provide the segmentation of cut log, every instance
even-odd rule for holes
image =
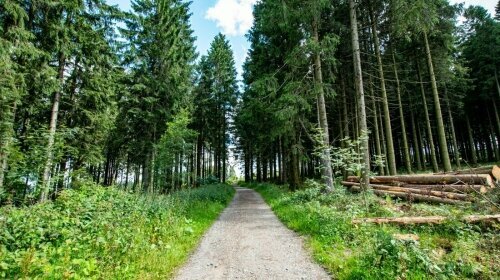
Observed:
[[[496,165],[492,168],[491,174],[496,181],[500,181],[500,167]]]
[[[480,185],[484,185],[488,186],[492,188],[495,186],[493,180],[491,176],[487,174],[454,175],[449,174],[437,175],[428,174],[424,175],[411,175],[389,176],[375,176],[370,178],[370,183],[381,184],[395,184],[399,183],[414,184],[463,184]],[[359,178],[354,176],[349,176],[347,181],[352,182],[359,182]]]
[[[426,217],[408,217],[386,218],[371,218],[355,219],[351,222],[354,224],[371,223],[381,224],[385,223],[400,224],[402,225],[407,224],[439,224],[451,218],[441,216],[430,216]],[[500,213],[495,215],[474,215],[466,216],[459,220],[467,223],[490,222],[500,222]]]
[[[485,167],[472,168],[461,170],[443,173],[435,173],[435,175],[452,174],[456,175],[465,174],[490,174],[492,170],[493,166],[483,166]]]
[[[482,193],[486,193],[487,192],[487,188],[485,186],[481,185],[430,185],[410,184],[404,184],[399,186],[406,188],[423,189],[435,190],[437,191],[452,192],[473,193],[478,192]]]
[[[466,200],[470,201],[474,198],[468,195],[450,192],[437,191],[425,189],[418,189],[399,187],[379,185],[370,184],[370,187],[377,190],[383,190],[397,192],[401,192],[415,194],[420,194],[424,195],[433,196],[458,200]],[[341,182],[346,186],[357,186],[361,187],[359,183],[347,182]]]
[[[351,222],[354,224],[371,223],[382,224],[386,223],[401,224],[439,224],[445,221],[448,218],[441,216],[429,216],[427,217],[410,217],[388,218],[371,218],[355,219]]]
[[[430,195],[417,194],[408,192],[394,191],[387,190],[373,189],[373,193],[380,196],[387,196],[387,195],[401,198],[413,201],[419,201],[439,203],[454,204],[471,203],[466,201],[447,198],[438,197]],[[351,189],[357,191],[361,191],[361,188],[358,186],[352,186]]]

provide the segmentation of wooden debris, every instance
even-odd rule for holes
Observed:
[[[372,223],[381,224],[387,223],[404,225],[407,224],[438,224],[442,223],[450,218],[442,216],[429,216],[425,217],[408,217],[386,218],[371,218],[355,219],[351,222],[354,224]],[[495,215],[472,215],[464,217],[460,220],[467,223],[490,222],[500,222],[500,213]]]
[[[485,186],[481,185],[467,185],[469,184],[461,185],[431,185],[409,184],[404,184],[400,186],[406,188],[422,189],[426,189],[440,191],[448,192],[467,193],[485,193],[487,192],[487,188]]]
[[[496,179],[494,180],[500,181],[500,167],[496,165],[492,167],[491,175]]]
[[[375,189],[373,189],[373,193],[377,195],[384,196],[388,195],[405,199],[412,201],[419,201],[439,203],[454,204],[469,203],[471,202],[461,200],[446,198],[439,197],[431,195],[427,195],[419,194],[408,192],[394,191]],[[361,187],[357,186],[353,186],[350,188],[357,191],[361,191]]]
[[[409,200],[455,204],[473,201],[476,198],[471,194],[482,194],[495,187],[495,182],[493,178],[500,177],[500,167],[495,166],[472,169],[450,173],[389,176],[375,176],[370,178],[370,187],[376,195],[389,195]],[[350,176],[342,184],[356,191],[361,190],[360,178],[355,176]]]
[[[437,191],[427,189],[409,188],[398,187],[390,186],[378,185],[370,184],[370,187],[377,190],[383,190],[396,192],[400,192],[433,196],[458,200],[473,200],[473,198],[467,194],[463,194],[451,192]],[[353,186],[360,186],[360,184],[358,183],[346,182],[342,182],[343,185],[348,186],[348,185]]]
[[[419,236],[414,234],[393,234],[393,238],[398,239],[396,240],[407,241],[419,241]]]

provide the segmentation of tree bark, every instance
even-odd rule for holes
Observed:
[[[417,170],[422,170],[421,157],[421,146],[419,142],[418,141],[418,137],[417,130],[415,122],[414,115],[412,108],[410,108],[410,113],[412,129],[413,142],[413,146],[415,155],[415,160],[417,164]]]
[[[488,191],[487,187],[486,187],[482,185],[449,185],[432,185],[410,184],[404,184],[400,186],[407,188],[420,189],[426,189],[447,192],[454,192],[473,193],[477,192],[481,193],[485,193]]]
[[[497,137],[500,137],[500,135],[499,134],[496,138],[495,136],[496,132],[493,124],[490,112],[488,108],[486,108],[487,115],[488,117],[489,133],[487,133],[487,137],[492,140],[491,141],[494,153],[494,157],[496,161],[499,161],[500,159],[500,154],[497,141]]]
[[[440,102],[435,73],[434,72],[434,68],[427,34],[428,33],[424,32],[424,39],[427,58],[427,62],[429,70],[431,81],[431,85],[433,94],[435,114],[437,126],[439,149],[441,153],[441,159],[445,172],[448,172],[452,170],[449,155],[446,137],[444,124],[442,115]]]
[[[452,192],[439,191],[430,189],[418,188],[401,187],[389,186],[382,185],[370,184],[370,187],[376,190],[383,190],[387,191],[400,192],[414,194],[418,194],[438,197],[457,200],[472,201],[473,199],[472,197],[466,194],[463,194]],[[349,182],[342,182],[343,186],[358,187],[361,185],[359,183]]]
[[[388,176],[375,176],[370,178],[370,183],[395,184],[405,183],[410,184],[462,184],[483,185],[487,186],[494,187],[493,180],[491,176],[487,174],[472,174],[468,175],[456,174],[458,175],[450,174],[437,175],[429,174],[423,175],[410,175]],[[359,181],[359,178],[355,176],[348,177],[348,181]]]
[[[374,138],[375,144],[375,148],[377,156],[381,157],[382,155],[381,142],[379,133],[378,116],[378,112],[376,104],[376,98],[371,77],[371,75],[369,79],[370,87],[370,91],[372,99],[372,106],[373,116],[374,132],[375,140]],[[378,165],[379,172],[381,175],[385,175],[384,172],[384,167],[381,161]]]
[[[5,173],[8,168],[8,163],[9,149],[12,141],[13,125],[17,109],[17,102],[15,99],[13,103],[12,109],[7,108],[8,114],[7,112],[6,117],[10,120],[6,126],[5,130],[0,136],[0,196],[4,191],[4,187]]]
[[[420,66],[417,60],[417,72],[419,80],[421,92],[423,103],[424,112],[426,124],[428,139],[429,144],[431,161],[433,169],[434,172],[438,172],[439,168],[437,162],[436,153],[433,138],[432,130],[430,122],[429,114],[427,104],[427,100],[425,95],[425,91],[423,83],[422,75],[420,70]]]
[[[466,201],[438,197],[429,195],[424,195],[405,192],[393,191],[373,189],[373,193],[380,196],[392,196],[413,201],[413,200],[418,201],[438,203],[454,204],[458,204],[471,203]],[[352,186],[351,190],[359,191],[361,188],[356,186]]]
[[[363,188],[366,189],[369,183],[370,161],[369,146],[369,133],[367,125],[366,111],[364,91],[362,76],[362,73],[358,32],[358,28],[356,10],[356,5],[354,0],[349,0],[350,11],[352,44],[354,65],[355,81],[355,87],[357,92],[359,111],[359,119],[362,138],[361,139],[362,166],[361,175]]]
[[[380,44],[379,39],[377,33],[377,24],[374,15],[373,10],[370,3],[370,16],[372,31],[372,33],[377,61],[379,75],[381,88],[382,99],[384,116],[386,145],[387,145],[386,151],[387,153],[387,163],[389,170],[389,174],[393,175],[397,175],[397,170],[394,147],[390,114],[387,95],[385,80],[383,69],[383,64],[380,49]]]
[[[469,118],[467,114],[465,114],[466,124],[467,128],[467,132],[469,140],[470,147],[471,153],[471,160],[473,165],[477,165],[478,159],[477,161],[477,156],[476,147],[474,139],[472,132],[472,128],[471,127]]]
[[[455,130],[454,121],[452,113],[449,99],[446,87],[445,90],[445,101],[447,106],[448,116],[450,124],[451,133],[454,152],[454,157],[456,165],[457,163],[457,168],[459,169],[461,168],[460,155],[460,151],[457,142],[456,134]]]
[[[40,202],[45,202],[48,198],[50,187],[50,175],[53,163],[53,157],[54,151],[53,151],[57,126],[57,122],[59,111],[60,98],[63,92],[64,82],[64,74],[65,68],[66,58],[63,52],[59,53],[58,77],[60,89],[55,92],[52,107],[47,146],[46,147],[46,158],[41,185],[42,190],[40,196]]]
[[[396,90],[399,109],[400,120],[401,124],[402,136],[404,156],[405,165],[408,172],[412,173],[411,161],[409,148],[406,130],[405,117],[404,119],[403,107],[401,97],[401,90],[398,72],[395,57],[394,50],[392,50],[392,54],[393,66],[396,82]]]
[[[331,153],[329,133],[324,92],[323,84],[322,69],[321,59],[319,51],[314,54],[315,73],[315,77],[317,89],[317,99],[319,123],[319,127],[321,128],[322,138],[322,156],[321,160],[322,164],[321,168],[322,172],[323,180],[326,186],[327,191],[333,190],[333,172],[331,162]],[[315,13],[313,24],[313,39],[319,46],[319,35],[318,33],[319,23],[318,17]]]

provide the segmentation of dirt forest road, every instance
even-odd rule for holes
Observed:
[[[235,196],[231,204],[223,212],[219,218],[203,238],[200,245],[185,265],[177,274],[176,280],[209,279],[330,279],[329,275],[318,265],[313,263],[308,253],[304,250],[302,240],[293,232],[285,227],[274,214],[258,193],[249,189],[237,187]]]

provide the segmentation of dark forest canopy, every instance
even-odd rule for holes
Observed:
[[[489,15],[484,8],[451,5],[445,0],[394,0],[328,1],[263,0],[254,6],[255,23],[247,36],[252,45],[244,67],[243,86],[238,87],[233,53],[224,34],[214,38],[209,52],[197,59],[188,2],[180,0],[136,0],[131,13],[126,13],[102,0],[27,1],[1,0],[0,9],[0,202],[20,204],[52,198],[62,189],[77,187],[81,181],[90,180],[106,185],[118,185],[128,190],[162,193],[208,181],[224,181],[236,173],[229,163],[231,155],[236,155],[241,162],[246,180],[273,181],[298,186],[306,178],[322,178],[329,189],[334,176],[348,175],[411,173],[424,170],[443,171],[500,160],[499,80],[500,64],[500,15]],[[462,25],[457,21],[462,15],[465,19]]]

